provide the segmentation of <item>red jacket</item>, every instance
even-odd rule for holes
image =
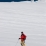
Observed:
[[[23,41],[26,39],[26,35],[24,34],[22,34],[20,38],[22,42]]]

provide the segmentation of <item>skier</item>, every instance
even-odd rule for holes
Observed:
[[[22,32],[21,31],[21,35],[19,39],[21,39],[21,46],[25,46],[26,35]]]

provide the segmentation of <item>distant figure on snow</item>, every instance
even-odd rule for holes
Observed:
[[[21,35],[19,39],[21,39],[21,46],[25,46],[26,35],[22,32],[21,31]]]

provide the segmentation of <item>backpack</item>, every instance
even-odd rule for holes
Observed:
[[[24,40],[26,40],[26,35],[23,36],[25,37]]]

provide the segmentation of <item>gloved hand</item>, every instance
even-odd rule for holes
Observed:
[[[19,37],[19,39],[20,39],[20,38]]]

